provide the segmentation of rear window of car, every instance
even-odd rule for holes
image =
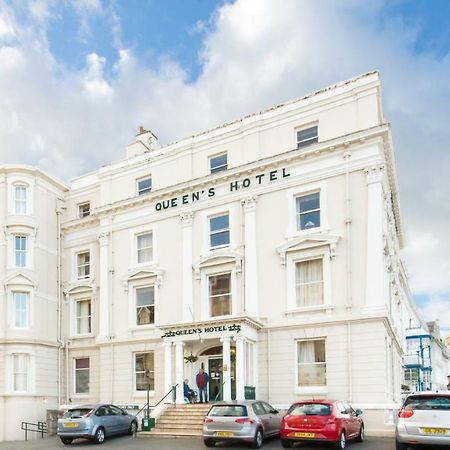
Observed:
[[[242,405],[218,405],[212,407],[208,415],[211,416],[237,417],[247,416],[247,410],[246,406]]]
[[[425,396],[415,396],[407,398],[404,405],[404,409],[417,410],[443,410],[450,411],[450,396],[434,395],[429,395]]]
[[[289,415],[295,415],[300,416],[304,415],[327,416],[331,414],[331,407],[330,405],[315,403],[304,403],[300,404],[292,405],[288,412]]]
[[[65,413],[63,417],[66,418],[79,418],[89,413],[92,409],[88,408],[76,408],[78,409],[73,409],[69,410]]]

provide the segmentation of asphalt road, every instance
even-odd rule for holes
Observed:
[[[195,439],[168,439],[146,438],[134,438],[127,436],[114,438],[105,441],[103,445],[99,446],[87,441],[81,440],[75,441],[71,446],[64,446],[57,437],[53,437],[29,441],[4,442],[0,444],[0,450],[40,450],[85,449],[90,448],[100,450],[114,449],[131,450],[149,450],[153,449],[158,450],[206,450],[206,448],[201,440]],[[361,443],[348,443],[347,450],[394,450],[395,447],[393,438],[367,438],[365,442]],[[282,450],[281,444],[279,439],[272,439],[265,442],[262,448],[264,450]],[[242,444],[222,444],[215,446],[215,448],[232,450],[249,449],[249,446]],[[304,445],[296,447],[302,450],[313,450],[330,449],[330,446],[320,445]]]

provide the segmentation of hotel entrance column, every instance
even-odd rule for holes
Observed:
[[[222,342],[223,348],[223,381],[223,400],[227,401],[231,400],[231,362],[230,341],[230,337],[226,337],[219,340]]]
[[[236,384],[236,400],[245,400],[245,387],[244,389],[245,381],[245,377],[244,354],[244,344],[245,342],[243,337],[235,337],[236,345],[236,366],[235,370]]]
[[[183,387],[184,375],[184,342],[175,342],[176,374],[176,385],[177,383],[176,392],[176,404],[184,404],[184,391]]]
[[[164,394],[168,393],[172,387],[172,342],[163,342],[164,352]],[[172,400],[172,396],[166,399],[166,402]]]

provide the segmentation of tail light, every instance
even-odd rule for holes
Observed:
[[[244,418],[239,418],[235,420],[236,423],[243,424],[247,424],[245,423],[251,424],[256,423],[253,420],[248,417]]]
[[[94,410],[90,410],[89,412],[82,416],[87,418],[89,417],[93,414]]]
[[[204,422],[205,424],[213,422],[213,419],[209,418],[210,417],[205,417]]]
[[[398,413],[398,417],[401,418],[409,418],[413,416],[414,415],[414,411],[409,409],[401,409]]]

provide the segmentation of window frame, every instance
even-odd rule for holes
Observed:
[[[73,395],[79,397],[88,397],[90,393],[90,389],[91,373],[90,374],[91,368],[91,358],[88,356],[77,356],[73,358]],[[81,371],[87,371],[88,373],[88,387],[87,392],[78,392],[77,389],[77,373]],[[76,361],[79,360],[83,360],[87,358],[89,366],[87,368],[77,369],[76,365]]]
[[[128,293],[128,326],[129,330],[134,331],[147,330],[156,328],[159,324],[159,283],[156,275],[149,275],[129,282],[127,287]],[[137,325],[137,300],[136,289],[143,288],[154,287],[154,301],[153,305],[154,309],[154,323],[150,324]]]
[[[92,327],[92,321],[93,317],[92,310],[93,303],[91,298],[84,297],[82,298],[78,298],[73,300],[74,305],[73,306],[74,330],[73,335],[78,337],[85,336],[92,336],[93,332]],[[78,304],[82,302],[89,302],[89,316],[78,316]],[[85,317],[88,317],[89,331],[86,333],[79,332],[79,320]]]
[[[14,267],[21,268],[25,268],[29,267],[29,236],[25,234],[21,233],[16,233],[18,234],[13,234],[14,253],[14,257],[13,259],[14,263]],[[25,244],[25,249],[18,249],[16,245],[17,238],[22,239],[23,237]],[[19,261],[21,256],[25,257],[24,258],[24,264],[18,265],[17,262],[19,256]]]
[[[30,377],[31,373],[31,358],[29,353],[23,352],[13,352],[11,355],[11,379],[12,383],[11,384],[13,394],[26,394],[30,393],[31,389],[30,383],[31,381]],[[25,374],[26,378],[26,387],[24,390],[16,389],[16,380],[15,361],[15,357],[22,356],[26,358],[26,370]]]
[[[78,218],[81,219],[82,219],[91,215],[90,201],[87,201],[77,204]],[[87,213],[82,211],[82,207],[88,205],[88,208]]]
[[[134,312],[135,310],[134,319],[135,327],[139,329],[143,327],[154,327],[156,320],[156,307],[155,303],[156,297],[156,289],[155,284],[147,284],[145,285],[139,285],[133,287],[134,295]],[[143,289],[148,289],[153,287],[153,303],[138,306],[137,304],[138,292],[136,291]],[[138,308],[142,309],[143,308],[148,308],[149,306],[153,307],[153,323],[138,324]]]
[[[30,327],[30,320],[31,300],[31,296],[29,291],[21,290],[13,290],[11,291],[13,307],[12,309],[13,313],[12,324],[14,329],[19,330],[28,330]],[[25,326],[17,326],[17,321],[16,294],[26,295],[25,296],[26,301],[25,318],[26,323]]]
[[[296,148],[299,149],[315,144],[319,142],[319,124],[320,123],[316,122],[315,123],[311,123],[297,127],[295,129],[295,138]],[[306,131],[312,129],[316,127],[316,135],[310,138],[299,140],[298,134],[302,132],[302,131]],[[314,142],[309,142],[312,141]],[[299,145],[302,144],[304,145]]]
[[[233,316],[234,314],[233,289],[233,270],[223,270],[223,271],[206,274],[207,296],[207,312],[208,318],[213,319],[227,318]],[[210,289],[209,291],[210,285],[210,278],[228,274],[229,275],[230,283],[230,287],[229,294],[225,294],[229,296],[230,313],[225,315],[221,315],[213,316],[211,314],[211,305]],[[226,295],[224,294],[216,295],[217,296]]]
[[[212,175],[217,173],[220,172],[228,170],[228,154],[227,150],[222,152],[213,154],[208,156],[208,163],[209,174]],[[226,156],[226,162],[225,164],[219,165],[213,168],[212,165],[212,161],[222,156]]]
[[[319,257],[315,258],[301,259],[293,261],[295,273],[295,308],[302,308],[319,307],[324,306],[325,302],[324,287],[325,283],[324,276],[324,262],[323,257]],[[297,289],[298,289],[300,283],[298,282],[297,275],[297,266],[312,261],[321,261],[322,277],[321,281],[310,281],[300,284],[303,286],[308,285],[317,284],[321,283],[322,287],[322,303],[316,303],[309,305],[299,305],[299,301]]]
[[[321,195],[320,191],[315,191],[297,196],[295,198],[295,206],[296,212],[295,211],[296,218],[295,216],[296,227],[297,231],[308,231],[318,229],[320,229],[321,225]],[[315,194],[318,194],[319,200],[319,208],[317,208],[305,211],[299,211],[299,204],[298,200]],[[302,215],[310,214],[315,212],[319,212],[319,225],[317,226],[301,228],[301,219]]]
[[[153,184],[152,175],[146,175],[137,179],[136,180],[136,188],[137,196],[139,196],[151,193],[153,188]],[[139,186],[140,183],[147,180],[150,180],[150,187],[145,189],[140,189]]]
[[[19,215],[27,215],[28,213],[28,207],[29,187],[28,185],[24,183],[17,182],[12,185],[13,191],[13,208],[14,214]],[[17,197],[17,190],[19,189],[23,189],[24,193],[25,191],[24,199],[21,199]],[[21,202],[22,206],[24,205],[24,211],[19,211],[20,208],[17,208],[18,204],[18,202]]]
[[[149,386],[154,389],[149,389],[150,396],[154,396],[156,383],[155,357],[155,350],[143,350],[141,351],[136,351],[132,353],[133,375],[133,390],[135,396],[145,396],[147,392],[147,389],[143,390],[137,390],[137,373],[138,373],[136,365],[136,359],[137,355],[150,354],[153,356],[153,386]],[[145,373],[145,369],[138,372],[141,373]]]
[[[154,260],[154,233],[152,229],[149,230],[137,233],[134,235],[135,245],[134,247],[135,251],[135,265],[138,266],[150,264],[152,264]],[[147,236],[145,235],[151,235],[151,241],[152,239],[151,247],[147,247],[139,248],[139,237],[143,236]],[[147,261],[139,262],[139,251],[140,251],[150,248],[151,248],[151,258]]]
[[[208,241],[210,251],[218,249],[227,248],[231,246],[231,227],[230,212],[226,211],[222,213],[218,213],[208,216]],[[225,228],[212,231],[211,226],[211,220],[217,218],[226,216],[228,217],[228,228]],[[228,243],[214,246],[211,245],[211,238],[214,234],[218,234],[228,232]]]
[[[328,380],[327,374],[329,371],[327,368],[327,336],[316,336],[318,337],[304,338],[299,338],[294,340],[295,350],[294,354],[295,356],[295,394],[308,394],[317,393],[324,394],[328,392]],[[304,363],[302,364],[325,364],[325,385],[315,385],[303,386],[299,385],[298,379],[299,375],[299,365],[303,363],[298,362],[300,346],[298,345],[302,342],[311,342],[315,341],[324,341],[325,362]]]
[[[77,281],[90,280],[92,276],[92,253],[91,249],[83,249],[85,250],[76,251],[75,254],[75,278]],[[78,262],[78,257],[83,254],[88,254],[89,256],[89,262],[87,266],[88,268],[89,266],[89,272],[87,276],[84,276],[80,277],[79,275],[79,271],[80,267],[86,267],[86,264],[82,265],[84,264],[79,265]]]

